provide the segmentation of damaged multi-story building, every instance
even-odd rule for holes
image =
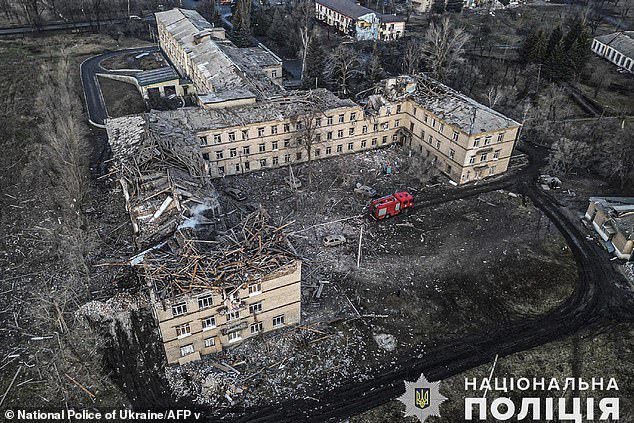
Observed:
[[[108,120],[106,125],[127,207],[140,253],[131,259],[130,264],[140,266],[151,291],[152,301],[169,363],[181,363],[214,352],[255,334],[300,322],[300,294],[301,264],[281,228],[269,226],[264,209],[238,220],[220,210],[212,179],[374,149],[396,143],[425,156],[457,184],[466,183],[506,172],[520,124],[511,119],[424,75],[406,76],[384,80],[356,102],[339,98],[326,89],[287,91],[281,84],[281,61],[263,47],[241,49],[224,39],[224,32],[207,23],[197,12],[176,9],[156,14],[162,51],[174,67],[170,75],[197,98],[198,106]]]
[[[208,173],[208,164],[203,160],[197,147],[190,142],[194,133],[173,126],[156,116],[134,116],[108,120],[107,128],[113,155],[113,162],[131,220],[136,246],[140,252],[131,258],[127,264],[138,267],[149,288],[152,309],[160,330],[168,363],[184,363],[221,350],[225,347],[257,334],[299,323],[301,310],[300,297],[301,263],[284,233],[284,226],[271,226],[265,209],[239,214],[223,213]]]

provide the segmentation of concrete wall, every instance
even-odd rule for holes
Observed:
[[[591,48],[593,52],[606,59],[612,63],[618,66],[628,70],[630,72],[634,72],[634,58],[625,56],[611,47],[604,44],[595,39],[594,38]]]

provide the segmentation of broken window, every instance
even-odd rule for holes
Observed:
[[[279,315],[281,316],[277,316],[273,317],[273,327],[278,327],[284,325],[284,315]]]
[[[395,128],[400,127],[400,119],[396,119],[394,122],[394,126]]]
[[[326,147],[326,155],[331,155],[332,153],[332,147]]]
[[[239,318],[240,316],[240,310],[234,310],[236,311],[232,311],[226,314],[226,320],[229,321],[235,320]]]
[[[491,166],[489,169],[489,175],[491,175],[495,174],[496,166]]]
[[[458,141],[459,135],[459,133],[455,131],[453,133],[453,139],[454,141]]]
[[[434,119],[436,118],[432,119],[432,125],[431,125],[434,129],[436,125],[436,119]]]
[[[504,138],[505,133],[504,135],[504,133],[501,133],[498,135],[497,142],[502,142]]]
[[[302,152],[300,151],[301,152],[297,152],[296,155],[296,160],[301,160],[302,158]]]
[[[316,127],[320,127],[321,125],[321,117],[320,119],[319,117],[315,119],[315,125]]]
[[[444,129],[444,125],[442,122],[439,127],[439,130],[437,130],[441,133],[442,133]]]
[[[279,164],[279,160],[278,156],[274,156],[272,159],[272,165],[275,166]]]
[[[203,159],[205,160],[209,160],[209,153],[203,153],[202,156]]]
[[[382,124],[382,129],[384,130],[388,130],[389,128],[389,122],[385,122],[383,123]]]
[[[224,153],[223,155],[223,150],[219,150],[221,151],[216,151],[216,159],[219,160],[223,159]]]
[[[338,130],[337,135],[338,138],[342,138],[344,135],[344,131],[342,130]]]
[[[450,152],[449,155],[450,159],[454,159],[455,157],[455,150],[451,149],[450,148]]]
[[[376,146],[377,144],[377,138],[373,138],[371,142],[371,144],[372,146]]]
[[[213,304],[211,295],[210,295],[203,297],[199,297],[198,300],[199,309],[205,309],[211,307]]]
[[[277,69],[276,71],[275,69],[271,71],[271,76],[274,78],[278,77],[277,76]]]
[[[287,163],[291,162],[290,161],[290,154],[285,154],[284,158],[284,162]]]
[[[262,303],[261,301],[250,305],[249,306],[249,313],[252,314],[258,313],[262,312]]]
[[[188,322],[183,324],[176,326],[175,327],[177,337],[180,338],[185,337],[191,335],[191,329],[190,322]]]
[[[481,138],[475,138],[474,143],[474,147],[478,147],[480,144],[480,142]]]
[[[320,155],[320,149],[318,148],[316,149],[315,150],[315,154],[313,154],[317,157],[321,156]]]
[[[250,325],[250,331],[252,335],[255,334],[259,333],[263,331],[263,326],[262,322],[258,322]]]
[[[209,337],[204,340],[204,344],[206,348],[215,346],[215,337]]]
[[[259,127],[258,130],[258,137],[262,137],[264,136],[264,132],[265,128],[263,127]]]
[[[474,164],[475,162],[475,156],[471,156],[469,159],[469,164]]]
[[[203,330],[207,330],[212,329],[216,327],[216,324],[215,317],[208,317],[202,320],[202,328]]]
[[[235,141],[235,132],[230,132],[229,134],[228,132],[229,141]],[[244,130],[243,132],[243,138],[244,136]]]
[[[416,116],[417,110],[417,108],[415,107],[413,107],[413,115]]]
[[[355,128],[353,127],[351,128],[349,128],[349,136],[353,136],[355,132]]]
[[[222,134],[214,134],[214,142],[216,143],[220,143],[222,142],[221,135]]]
[[[345,114],[339,114],[338,121],[340,123],[344,123],[345,119]]]
[[[361,143],[361,148],[366,148],[367,146],[367,140],[362,140]]]
[[[290,125],[289,123],[285,123],[284,122],[283,127],[284,132],[290,132]]]
[[[243,154],[246,155],[250,154],[250,146],[243,146]]]
[[[193,353],[194,351],[194,349],[193,344],[190,344],[180,347],[180,351],[181,357],[183,357]]]
[[[278,127],[277,125],[273,125],[269,128],[271,128],[271,134],[273,134],[273,135],[278,133]]]
[[[491,138],[492,138],[491,136],[487,136],[486,138],[485,136],[485,140],[484,145],[487,146],[491,144]]]
[[[327,125],[332,125],[333,123],[333,116],[328,116],[327,119]]]
[[[496,150],[495,152],[494,150],[493,159],[495,160],[499,159],[500,151],[501,150]]]
[[[410,131],[413,132],[414,132],[415,128],[415,124],[413,122],[411,123],[410,124]]]
[[[339,144],[341,145],[337,145],[336,150],[337,153],[341,153],[343,151],[342,149],[343,145]]]
[[[267,165],[267,159],[265,158],[261,159],[260,160],[260,167],[266,167]]]
[[[385,144],[387,141],[388,136],[387,138],[387,136],[383,136],[382,139],[382,144]]]
[[[487,153],[483,153],[482,155],[481,153],[481,159],[480,157],[481,162],[484,161],[488,160],[487,159]]]
[[[290,145],[290,139],[285,139],[284,142],[284,148],[288,148]]]
[[[235,169],[236,173],[240,172],[240,164],[238,163],[236,164],[235,165]]]
[[[376,123],[374,124],[373,125],[373,131],[376,132],[378,131],[378,124]]]
[[[352,122],[356,121],[356,112],[351,112],[350,115],[350,121]]]
[[[278,149],[278,141],[272,141],[271,146],[272,144],[272,149],[273,151],[277,151]]]
[[[401,105],[399,104],[398,106],[397,104],[396,113],[400,113],[402,109],[401,110]]]
[[[172,312],[173,316],[178,316],[186,313],[187,311],[187,307],[185,302],[173,305],[172,306]]]
[[[251,162],[247,161],[244,164],[244,169],[246,170],[250,170],[250,163]]]
[[[348,144],[348,150],[351,151],[354,149],[354,144],[355,143],[351,142],[349,143]]]
[[[241,340],[240,332],[238,331],[236,332],[232,332],[228,334],[229,343],[234,342]]]
[[[424,114],[424,122],[427,123],[428,121],[428,114]]]
[[[436,140],[436,148],[439,149],[440,149],[441,145],[441,141],[440,140]]]
[[[208,144],[207,137],[208,136],[202,136],[200,137],[199,138],[201,147],[202,146],[206,146]]]
[[[327,133],[327,139],[330,140],[333,138],[333,133],[334,132],[330,131],[328,132]]]
[[[367,125],[363,125],[362,129],[362,133],[365,134],[368,132],[368,127]]]
[[[265,144],[266,143],[260,143],[258,146],[259,153],[260,152],[264,152],[266,151]]]
[[[241,131],[241,139],[243,140],[247,140],[248,138],[248,129],[246,129]],[[232,140],[233,141],[236,139]]]

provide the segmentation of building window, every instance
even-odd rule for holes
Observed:
[[[283,130],[285,133],[290,132],[290,124],[288,123],[284,123],[283,126]]]
[[[204,345],[206,348],[215,346],[215,337],[209,337],[204,340]]]
[[[498,133],[497,141],[498,143],[503,141],[505,133],[504,135],[504,133],[500,133],[499,135]]]
[[[243,146],[243,154],[246,155],[250,154],[250,147],[248,146]]]
[[[249,169],[250,171],[250,163],[249,161],[245,161],[244,164],[244,169],[248,171]]]
[[[326,155],[331,155],[332,153],[332,147],[328,147],[330,146],[326,147]]]
[[[203,330],[207,330],[212,329],[216,327],[215,317],[208,317],[202,320],[202,328]]]
[[[362,129],[362,133],[365,134],[367,134],[368,130],[368,126],[367,125],[363,125]]]
[[[383,136],[382,139],[382,144],[388,143],[387,142],[388,137],[387,136]]]
[[[264,152],[266,151],[265,144],[266,143],[260,143],[258,146],[258,151],[260,152]]]
[[[446,167],[446,173],[451,173],[452,168],[451,165],[447,164]]]
[[[213,296],[209,295],[207,296],[198,298],[198,303],[199,309],[205,309],[211,307],[213,304],[212,297]]]
[[[377,138],[372,138],[371,143],[372,146],[376,146],[377,144]]]
[[[441,141],[440,140],[436,140],[436,148],[439,149],[440,149],[441,145]]]
[[[291,162],[290,161],[290,154],[285,154],[284,158],[284,162],[287,163]]]
[[[262,303],[261,301],[250,305],[249,306],[249,313],[252,314],[258,313],[262,312]]]
[[[351,112],[350,115],[350,121],[352,122],[356,121],[356,112]]]
[[[459,137],[459,133],[455,131],[453,133],[452,139],[457,142]]]
[[[367,140],[362,140],[361,143],[361,148],[366,148],[367,146]]]
[[[265,158],[261,159],[260,160],[260,167],[262,167],[262,168],[267,166],[267,159]]]
[[[240,310],[234,310],[236,311],[232,311],[226,314],[226,320],[229,321],[235,320],[239,318],[240,316]]]
[[[272,156],[272,165],[275,166],[279,164],[279,160],[278,156],[274,156],[273,158]]]
[[[303,129],[303,125],[302,121],[298,121],[295,126],[296,128],[296,130],[300,130]]]
[[[396,113],[400,113],[401,111],[401,105],[399,104],[398,106],[397,104]]]
[[[194,349],[193,344],[190,344],[180,347],[180,351],[181,357],[184,357],[194,352]]]
[[[500,151],[501,150],[496,150],[495,152],[494,150],[493,158],[494,160],[498,160],[499,159]]]
[[[439,130],[437,130],[441,133],[442,133],[444,129],[444,125],[442,122],[439,127]]]
[[[203,153],[202,156],[203,159],[205,160],[209,160],[209,153]]]
[[[384,130],[388,130],[389,128],[389,122],[384,122],[382,125],[382,129]]]
[[[338,118],[338,122],[340,123],[344,123],[345,119],[345,114],[340,114]]]
[[[410,131],[413,133],[415,129],[415,125],[412,121],[412,123],[410,123]]]
[[[185,302],[173,305],[172,306],[172,315],[175,316],[183,315],[183,314],[187,313],[187,307]]]
[[[229,132],[228,135],[229,141],[235,141],[235,132]],[[244,135],[244,130],[243,133]]]
[[[221,151],[216,151],[216,159],[219,160],[223,159],[223,155],[224,156],[222,149]]]
[[[271,74],[272,78],[276,78],[277,76],[277,69],[276,71],[275,69],[271,71]]]
[[[250,331],[252,335],[259,333],[263,331],[263,326],[262,322],[258,322],[250,325]]]
[[[290,139],[285,139],[284,142],[284,148],[288,148],[290,145]]]
[[[222,134],[214,134],[214,143],[220,143],[222,142],[221,135]]]
[[[343,147],[340,143],[340,145],[337,145],[336,150],[337,153],[341,153],[343,151],[342,148]]]
[[[395,128],[400,127],[400,119],[396,119],[394,122],[394,126]]]
[[[300,151],[301,152],[297,152],[296,155],[296,160],[301,160],[302,158],[302,152]]]
[[[316,127],[320,127],[321,125],[321,117],[320,119],[319,117],[315,119],[315,125]]]
[[[334,132],[330,131],[328,132],[327,133],[327,140],[331,140],[333,137],[333,133]]]
[[[201,147],[202,146],[206,146],[208,144],[207,137],[208,136],[202,136],[200,137],[199,138]]]
[[[225,170],[224,166],[218,166],[218,172],[220,175],[224,175]]]
[[[482,162],[487,160],[487,153],[483,153],[482,155],[481,153],[480,161]]]
[[[478,147],[480,144],[480,142],[481,138],[475,138],[474,143],[474,147]]]
[[[434,119],[436,118],[432,119],[432,128],[435,128],[436,124],[436,119]]]
[[[230,343],[235,342],[241,340],[240,332],[238,331],[236,332],[232,332],[228,334],[228,338]]]
[[[191,327],[189,322],[182,324],[175,327],[177,338],[180,338],[185,337],[191,335]]]
[[[485,136],[485,140],[484,145],[487,146],[491,144],[491,136],[487,136],[486,138]]]
[[[427,123],[428,121],[428,114],[424,114],[424,122]]]
[[[328,116],[327,119],[327,125],[332,125],[333,123],[333,116]]]
[[[355,132],[355,128],[353,127],[351,128],[349,128],[349,136],[353,136]]]
[[[315,157],[319,157],[320,156],[320,152],[321,152],[319,148],[317,148],[314,153]]]
[[[469,164],[474,164],[475,162],[475,156],[471,156],[469,159]]]
[[[348,150],[351,151],[354,149],[354,144],[355,143],[351,142],[349,143],[348,144]]]
[[[278,133],[278,127],[277,125],[273,125],[269,128],[271,129],[271,134],[274,135]]]
[[[230,157],[236,157],[237,155],[237,149],[235,148],[231,148],[230,151]]]
[[[417,110],[417,108],[415,107],[413,107],[413,115],[416,116]]]
[[[280,316],[273,317],[273,327],[278,327],[284,325],[284,315],[280,315]]]
[[[491,166],[489,169],[489,175],[491,175],[495,174],[496,166]]]
[[[235,165],[235,172],[238,173],[240,172],[240,165],[241,164],[237,163]]]
[[[374,124],[373,125],[373,131],[376,132],[378,131],[378,124],[376,123]]]
[[[248,129],[244,129],[246,130],[241,130],[241,139],[243,140],[247,140],[248,138]]]
[[[337,136],[338,138],[342,138],[344,135],[344,131],[342,130],[338,130],[337,132]]]

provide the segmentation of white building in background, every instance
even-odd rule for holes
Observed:
[[[386,15],[378,13],[371,9],[362,6],[350,0],[316,0],[315,4],[316,8],[316,18],[320,21],[330,26],[334,27],[341,32],[352,37],[359,41],[366,40],[380,40],[387,41],[399,39],[403,36],[405,29],[405,18],[393,15]]]
[[[617,32],[596,37],[593,40],[591,48],[593,52],[621,68],[625,69],[630,72],[634,73],[634,31],[625,31],[623,32]]]

